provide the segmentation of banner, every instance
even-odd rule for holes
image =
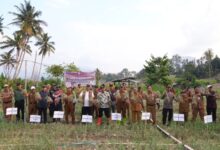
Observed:
[[[142,112],[141,119],[142,120],[150,120],[151,114],[152,113],[146,112]]]
[[[95,77],[95,72],[65,72],[64,74],[64,78],[66,87],[70,87],[71,85],[71,87],[76,86],[79,84],[81,84],[83,86],[88,85],[86,84],[95,85],[96,82]]]
[[[80,122],[85,123],[92,123],[93,119],[93,117],[89,115],[82,115],[82,121]]]
[[[17,110],[18,112],[17,108],[7,108],[6,111],[6,115],[17,115]]]
[[[111,120],[116,121],[121,121],[122,119],[121,113],[112,113],[111,116]]]
[[[63,119],[64,115],[64,112],[62,111],[54,111],[54,115],[53,118],[56,119]]]
[[[208,115],[204,116],[204,122],[205,124],[210,123],[214,122],[213,121],[212,115]]]
[[[173,120],[177,122],[184,122],[185,121],[184,114],[174,114],[173,116]]]
[[[30,115],[30,122],[33,123],[40,123],[41,121],[41,116],[39,115]]]

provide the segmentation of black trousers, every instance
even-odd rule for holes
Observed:
[[[216,122],[216,116],[217,108],[207,108],[207,113],[208,115],[212,115],[213,121],[214,122]]]
[[[49,107],[49,115],[52,119],[54,114],[55,104],[53,103],[51,103]]]
[[[169,109],[163,108],[162,115],[162,119],[163,125],[165,125],[167,121],[167,116],[168,118],[168,122],[170,123],[172,121],[173,113],[173,109]]]
[[[47,123],[47,108],[38,108],[38,113],[41,117],[41,123]]]
[[[83,105],[82,110],[82,115],[92,115],[92,107],[84,107]]]
[[[24,100],[19,100],[21,101],[15,101],[15,107],[18,109],[16,117],[17,121],[21,120],[20,119],[20,111],[21,113],[21,117],[24,122]]]
[[[110,108],[99,108],[99,117],[102,117],[103,115],[103,111],[104,113],[106,117],[106,118],[110,118],[111,114],[110,116]]]
[[[116,102],[114,101],[112,101],[111,108],[111,112],[114,113],[116,112]]]

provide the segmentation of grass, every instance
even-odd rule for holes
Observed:
[[[171,140],[167,138],[158,131],[155,127],[141,123],[142,124],[137,124],[121,126],[114,123],[108,126],[104,125],[98,128],[95,124],[85,125],[67,125],[60,123],[55,123],[43,125],[36,124],[10,123],[5,123],[1,122],[0,125],[0,149],[64,149],[134,149],[170,149],[170,145],[165,145],[170,143],[174,150],[175,149],[180,146],[174,144]]]
[[[91,124],[83,125],[79,123],[75,125],[68,125],[64,123],[35,124],[24,123],[7,123],[2,120],[2,112],[0,112],[0,149],[7,150],[45,150],[64,150],[77,149],[82,150],[86,149],[107,150],[117,149],[122,150],[138,149],[143,150],[147,149],[160,150],[169,150],[184,149],[182,145],[177,145],[170,139],[157,130],[157,128],[149,124],[144,123],[120,125],[114,122],[109,125],[104,124],[98,128],[95,123]],[[157,110],[157,117],[159,125],[181,141],[195,149],[204,150],[210,149],[211,150],[216,150],[220,149],[220,125],[218,120],[216,124],[209,124],[205,125],[198,117],[195,123],[188,122],[184,124],[178,124],[174,122],[169,126],[161,126],[161,110]],[[174,112],[178,112],[178,103],[174,103]],[[80,105],[78,105],[76,115],[79,116],[80,112]],[[217,116],[220,117],[220,110],[219,108]],[[190,113],[189,119],[191,119],[191,111]],[[219,100],[217,104],[220,104]]]

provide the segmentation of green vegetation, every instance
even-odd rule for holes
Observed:
[[[155,57],[152,55],[150,60],[148,61],[146,61],[146,65],[144,65],[145,71],[146,71],[146,75],[148,78],[147,83],[152,85],[157,83],[163,85],[167,85],[171,83],[171,79],[170,81],[168,77],[169,75],[169,60],[167,56],[166,55],[162,57]]]

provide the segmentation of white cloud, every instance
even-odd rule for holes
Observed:
[[[145,61],[151,54],[157,55],[163,55],[180,45],[184,45],[184,40],[180,33],[176,36],[175,34],[180,31],[175,30],[171,33],[170,30],[165,30],[160,26],[144,27],[146,26],[134,26],[126,25],[128,26],[120,25],[96,24],[92,24],[85,22],[72,22],[66,29],[71,33],[75,33],[78,38],[79,36],[83,46],[81,50],[81,56],[78,63],[83,64],[87,63],[99,67],[106,72],[117,72],[126,67],[130,69],[138,71],[142,68]]]
[[[197,57],[197,58],[201,56],[204,50],[208,48],[213,48],[218,55],[220,54],[219,51],[220,47],[218,43],[220,39],[220,10],[218,6],[220,5],[220,1],[216,0],[188,0],[182,1],[170,0],[165,1],[154,1],[150,2],[146,1],[137,5],[136,8],[140,12],[148,14],[155,15],[165,30],[169,30],[169,32],[175,36],[181,36],[183,41],[182,40],[183,45],[179,45],[174,49],[172,51],[179,54]]]
[[[67,25],[59,25],[61,30],[55,30],[53,34],[57,35],[56,39],[56,53],[44,61],[51,63],[66,63],[74,61],[76,65],[84,69],[90,70],[98,67],[105,72],[118,72],[125,68],[138,71],[142,68],[145,61],[152,54],[157,56],[161,56],[165,54],[171,56],[175,54],[179,54],[183,56],[200,57],[207,48],[213,48],[215,53],[220,56],[220,9],[218,8],[220,5],[220,1],[216,0],[186,0],[182,1],[172,0],[161,0],[157,1],[144,1],[130,8],[131,13],[135,13],[140,20],[137,19],[135,23],[131,23],[132,20],[127,21],[128,23],[122,21],[118,22],[111,18],[108,18],[113,21],[110,22],[92,18],[88,13],[83,14],[83,19],[74,20],[64,23]],[[70,0],[46,0],[56,7],[72,7]],[[118,16],[123,17],[123,15],[118,12],[114,12],[121,14]],[[74,13],[79,18],[80,14]],[[120,11],[124,11],[122,7]],[[115,11],[119,11],[117,8]]]

